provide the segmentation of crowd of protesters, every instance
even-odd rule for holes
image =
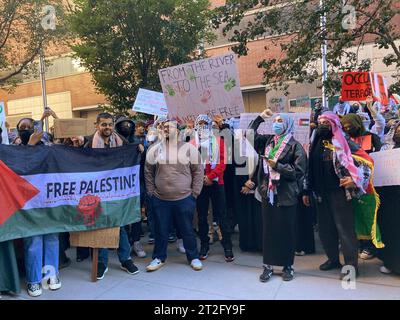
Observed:
[[[323,271],[338,269],[342,279],[348,274],[340,260],[340,250],[343,254],[344,265],[353,267],[356,277],[359,273],[358,259],[380,258],[383,262],[380,271],[384,273],[400,273],[400,186],[374,187],[371,183],[374,166],[370,153],[400,148],[400,108],[394,102],[385,107],[369,98],[365,104],[341,101],[330,111],[323,108],[321,102],[317,101],[310,117],[310,147],[307,151],[294,137],[294,121],[290,114],[274,114],[267,108],[248,127],[254,133],[253,140],[238,128],[238,119],[224,119],[220,116],[199,115],[196,121],[180,124],[163,117],[147,122],[135,121],[125,116],[102,113],[97,116],[94,135],[86,137],[72,137],[68,139],[54,139],[51,133],[36,131],[34,119],[24,118],[17,125],[17,136],[10,135],[10,144],[17,145],[63,144],[75,148],[116,148],[129,144],[140,153],[140,199],[142,222],[120,227],[119,247],[117,251],[122,270],[132,275],[139,273],[132,257],[147,258],[141,239],[148,230],[148,245],[154,245],[151,260],[146,268],[149,273],[166,265],[168,243],[176,241],[178,251],[185,255],[189,265],[196,271],[202,270],[204,262],[212,252],[210,245],[217,241],[221,242],[226,263],[234,262],[236,250],[262,253],[263,267],[259,280],[266,283],[274,274],[274,268],[282,267],[282,280],[289,281],[294,278],[295,256],[302,256],[315,253],[314,232],[317,231],[328,260],[318,267]],[[29,295],[34,297],[42,294],[42,268],[49,265],[58,270],[72,264],[66,253],[69,247],[68,234],[48,234],[24,239],[0,243],[0,291],[19,292],[18,269],[24,270]],[[97,279],[102,280],[108,270],[108,249],[100,249]],[[258,127],[267,119],[273,117],[272,135],[258,134]],[[91,248],[76,248],[77,263],[91,257]],[[58,271],[48,281],[49,289],[56,290],[62,286]],[[236,228],[239,233],[239,248],[234,248],[231,237]],[[376,215],[377,205],[369,205],[369,196],[379,197],[380,206]],[[48,108],[40,121],[57,115]],[[189,161],[176,161],[183,149]],[[24,257],[19,266],[16,257]]]

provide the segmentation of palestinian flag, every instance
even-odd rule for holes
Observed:
[[[12,146],[0,145],[0,242],[37,235],[62,232],[95,230],[123,226],[140,221],[140,157],[135,146],[107,149],[81,149],[62,146]]]

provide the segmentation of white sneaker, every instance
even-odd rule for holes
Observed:
[[[177,244],[177,249],[180,253],[185,254],[186,252],[186,251],[183,244],[183,239],[178,239]]]
[[[27,289],[29,296],[33,297],[37,297],[41,295],[42,295],[42,290],[40,284],[28,284],[27,287]]]
[[[146,271],[148,272],[155,271],[161,268],[165,263],[166,262],[162,262],[160,259],[156,258],[146,267]]]
[[[381,266],[380,268],[380,272],[384,274],[391,274],[392,272],[391,270],[386,268],[385,266]]]
[[[138,242],[134,242],[132,250],[134,254],[140,258],[144,258],[146,257],[146,253],[143,248],[142,243],[141,245],[140,241],[136,241]]]
[[[49,282],[49,289],[52,290],[57,290],[61,288],[61,282],[58,276],[53,276],[55,277],[50,277],[48,284]]]
[[[200,260],[198,259],[193,259],[191,262],[191,266],[195,271],[199,271],[203,269],[203,266]]]
[[[305,256],[305,252],[303,251],[299,251],[297,252],[296,250],[295,255],[298,256]]]

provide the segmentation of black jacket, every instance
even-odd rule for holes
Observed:
[[[293,138],[291,138],[285,147],[277,162],[277,165],[275,169],[280,175],[280,179],[277,186],[277,206],[292,206],[298,204],[298,199],[301,193],[307,165],[307,156],[301,144]],[[259,115],[252,123],[249,128],[255,131],[255,146],[259,154],[264,154],[266,146],[273,142],[273,135],[261,135],[256,133],[259,126],[264,120]],[[259,164],[258,177],[259,185],[258,189],[263,198],[267,200],[267,193],[269,180],[269,176],[264,171],[262,163]]]

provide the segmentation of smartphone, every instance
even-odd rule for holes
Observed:
[[[38,132],[43,132],[43,125],[42,121],[34,121],[34,130]]]

